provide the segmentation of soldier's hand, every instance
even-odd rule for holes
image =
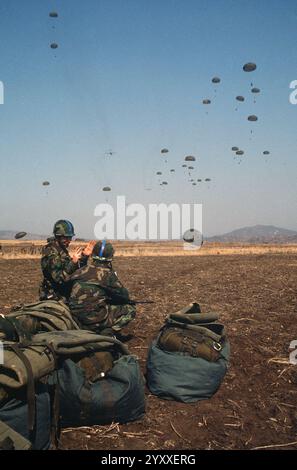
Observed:
[[[82,249],[80,246],[79,249],[78,247],[72,256],[72,261],[77,264],[80,259],[82,255]]]
[[[93,250],[93,249],[97,242],[96,240],[93,240],[89,242],[84,249],[82,253],[85,256],[90,256]]]

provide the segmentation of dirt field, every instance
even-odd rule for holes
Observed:
[[[220,389],[212,399],[191,405],[159,400],[147,391],[147,411],[143,420],[125,425],[101,426],[85,429],[62,431],[61,448],[70,449],[245,449],[274,445],[273,448],[297,449],[297,366],[289,365],[289,346],[291,341],[297,338],[297,308],[296,303],[297,257],[295,253],[269,254],[250,255],[166,257],[131,257],[119,258],[114,264],[120,277],[130,290],[133,298],[154,300],[156,304],[139,306],[137,318],[126,331],[135,335],[128,343],[131,352],[139,356],[144,372],[147,349],[167,314],[182,307],[191,301],[199,301],[203,311],[217,311],[226,326],[232,348],[230,368]],[[10,260],[0,259],[0,312],[4,313],[14,304],[34,301],[37,297],[40,275],[39,260],[23,259]],[[275,447],[280,444],[287,445],[283,447]]]

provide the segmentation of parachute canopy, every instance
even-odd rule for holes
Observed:
[[[162,183],[163,185],[167,185],[168,184],[167,181],[163,181]]]
[[[243,96],[239,95],[240,96],[236,96],[236,100],[242,102],[244,102],[245,98]]]
[[[161,151],[162,154],[170,152],[169,151],[169,150],[165,148],[164,147]]]
[[[233,146],[231,150],[233,151],[237,151],[240,149],[238,147],[234,146],[234,148]]]
[[[58,13],[56,12],[50,12],[49,15],[51,18],[57,18],[58,17]]]
[[[203,242],[203,237],[201,232],[195,229],[192,228],[188,230],[183,234],[183,238],[184,242],[191,244],[198,247],[198,246],[202,246]]]
[[[185,164],[183,164],[182,167],[185,168],[188,166]]]
[[[50,47],[53,49],[57,49],[58,48],[58,44],[54,43],[51,43]]]
[[[175,172],[175,169],[171,169],[170,172]]]
[[[268,151],[263,151],[264,156],[265,155],[269,155],[271,153]]]
[[[212,79],[212,83],[216,83],[214,84],[220,83],[220,81],[221,81],[219,77],[215,77],[213,78]]]
[[[206,178],[205,181],[206,182],[210,182],[212,180],[210,178]]]
[[[195,182],[193,182],[192,185],[196,186],[198,184]]]
[[[197,179],[197,182],[202,182],[202,179]]]
[[[236,155],[243,155],[244,153],[245,152],[241,150],[237,150],[239,151],[236,151]]]
[[[246,118],[250,121],[254,122],[258,120],[258,117],[255,115],[251,115]]]
[[[189,166],[188,169],[190,170],[194,170],[194,167],[193,166]]]
[[[260,89],[255,87],[251,89],[251,92],[254,93],[260,93]]]
[[[246,72],[251,72],[255,70],[256,68],[257,67],[255,63],[247,63],[243,66],[243,70]]]
[[[211,100],[207,99],[205,99],[201,102],[206,105],[208,104],[211,104]]]
[[[187,161],[193,161],[191,162],[196,161],[196,158],[193,156],[186,156],[184,160]]]
[[[42,185],[45,186],[49,186],[50,184],[50,182],[48,181],[43,181]]]
[[[23,231],[21,232],[16,233],[14,238],[17,239],[19,239],[25,237],[27,234],[28,233]]]
[[[156,171],[156,175],[162,175],[162,172],[158,171],[157,173]]]
[[[111,188],[107,186],[105,187],[103,187],[102,191],[107,192],[107,191],[111,191]]]

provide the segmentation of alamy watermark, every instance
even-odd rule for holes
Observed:
[[[293,351],[290,352],[289,359],[290,364],[297,365],[297,340],[292,340],[294,341],[291,341],[289,349]]]
[[[184,240],[184,249],[199,249],[202,244],[202,204],[191,203],[185,204],[172,203],[168,204],[163,203],[143,205],[139,203],[133,203],[126,205],[126,200],[125,196],[117,196],[116,205],[115,207],[108,203],[100,203],[95,207],[94,214],[98,219],[94,228],[94,234],[97,239],[103,239],[140,241]]]

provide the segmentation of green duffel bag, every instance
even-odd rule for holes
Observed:
[[[102,368],[102,363],[96,366],[96,356],[88,356],[77,362],[67,358],[58,372],[59,396],[61,423],[62,427],[73,426],[85,426],[109,424],[113,422],[124,423],[142,418],[145,411],[144,380],[137,359],[131,355],[120,355],[110,366],[110,359],[104,358],[105,369]],[[90,363],[92,358],[95,364],[93,371],[82,362]]]
[[[149,351],[147,362],[147,383],[150,390],[153,394],[166,399],[173,399],[185,402],[194,402],[198,400],[209,398],[217,391],[227,370],[230,351],[230,347],[226,337],[224,326],[217,322],[219,316],[214,313],[201,313],[199,304],[193,303],[176,312],[169,315],[157,338],[152,344]]]
[[[216,362],[211,362],[201,357],[192,357],[179,352],[168,352],[159,348],[155,339],[150,347],[147,360],[147,385],[152,394],[164,399],[180,401],[186,403],[194,402],[212,397],[219,388],[228,368],[228,363],[230,352],[230,347],[228,342],[225,343],[220,353],[220,357]]]

